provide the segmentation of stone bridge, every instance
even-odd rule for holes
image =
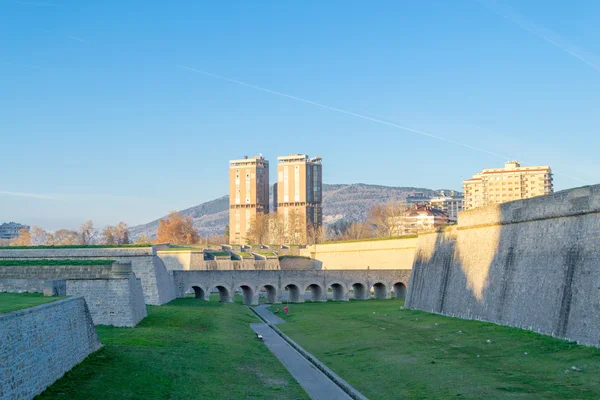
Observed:
[[[327,301],[329,288],[334,301],[346,301],[351,298],[359,300],[368,299],[372,290],[376,299],[385,299],[390,298],[392,293],[397,297],[405,297],[408,282],[412,270],[388,270],[251,270],[219,271],[172,271],[175,285],[176,297],[184,297],[186,293],[193,290],[196,298],[208,300],[211,292],[218,290],[221,302],[233,302],[233,294],[239,290],[244,296],[244,304],[257,305],[259,301],[259,295],[261,291],[265,290],[267,303],[281,303],[284,296],[290,302],[304,302],[304,292],[310,292],[312,301],[322,302]]]

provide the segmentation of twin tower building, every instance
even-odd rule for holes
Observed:
[[[303,154],[293,154],[288,156],[278,157],[277,176],[277,181],[273,186],[273,205],[272,209],[282,220],[283,226],[290,227],[292,217],[297,227],[300,220],[299,229],[294,232],[298,241],[306,243],[310,231],[318,231],[322,225],[322,166],[320,157],[311,158]],[[242,159],[230,161],[230,204],[229,227],[230,244],[245,244],[249,242],[249,233],[256,220],[270,211],[269,161],[260,155],[252,158],[246,156]]]

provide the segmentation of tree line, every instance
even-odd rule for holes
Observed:
[[[363,222],[337,221],[326,228],[312,226],[303,214],[295,210],[290,210],[286,217],[279,213],[260,214],[253,218],[246,239],[252,243],[263,244],[314,244],[326,241],[351,240],[392,237],[412,233],[405,219],[410,209],[407,204],[397,201],[391,201],[386,203],[373,205],[368,213],[367,221]],[[97,244],[110,245],[131,244],[127,223],[121,222],[114,226],[108,225],[98,232],[92,221],[87,221],[76,230],[61,229],[52,233],[34,225],[31,229],[21,228],[18,237],[10,242],[10,246],[67,245],[92,245]],[[173,210],[166,218],[159,221],[157,236],[151,241],[144,233],[134,243],[212,244],[229,243],[229,226],[225,226],[225,234],[208,237],[202,237],[194,227],[192,217]]]
[[[29,229],[23,227],[19,232],[19,236],[8,243],[11,246],[39,246],[44,245],[48,246],[71,245],[93,245],[97,244],[110,245],[130,244],[128,226],[123,221],[114,226],[109,225],[98,231],[94,226],[93,221],[90,220],[81,225],[78,230],[62,229],[53,232],[47,231],[40,227],[34,226]]]

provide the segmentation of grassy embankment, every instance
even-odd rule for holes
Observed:
[[[115,262],[112,260],[101,260],[93,259],[89,260],[67,259],[19,259],[15,260],[7,259],[0,259],[0,266],[79,266],[102,265],[109,265]]]
[[[400,309],[404,300],[370,300],[362,301],[291,304],[289,315],[279,315],[289,322],[278,327],[369,398],[374,399],[394,398],[433,399],[463,398],[474,399],[504,399],[508,398],[533,399],[600,399],[600,349],[581,346],[565,341],[523,330],[487,323],[450,318],[418,311]]]
[[[190,298],[178,299],[164,306],[148,306],[149,315],[135,328],[119,328],[99,326],[97,330],[104,347],[90,356],[44,392],[40,399],[178,399],[304,399],[308,398],[303,390],[262,342],[258,341],[248,323],[260,322],[247,308],[240,305],[241,297],[236,298],[237,304],[218,303],[218,296],[213,296],[210,303]]]
[[[40,293],[0,293],[0,313],[5,313],[22,309],[31,307],[65,298],[66,297],[47,297]]]

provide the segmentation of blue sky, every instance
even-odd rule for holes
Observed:
[[[509,157],[530,165],[549,164],[555,172],[556,190],[600,182],[599,136],[600,72],[600,1],[477,0],[435,1],[213,1],[130,1],[0,0],[0,147],[3,167],[0,182],[0,221],[14,220],[51,229],[74,227],[91,218],[100,226],[122,220],[133,226],[228,193],[228,160],[261,153],[275,165],[277,156],[297,152],[323,156],[325,183],[357,183],[461,189],[462,181],[483,168],[500,167]],[[351,115],[210,76],[194,70],[206,72],[359,115]],[[439,137],[427,136],[399,127],[405,127]]]

